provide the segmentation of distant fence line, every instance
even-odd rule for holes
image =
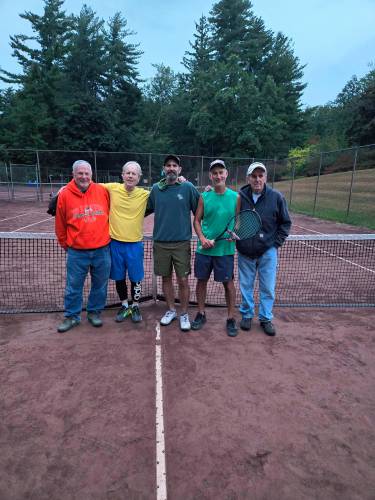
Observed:
[[[363,174],[363,171],[375,170],[375,144],[332,151],[321,152],[313,155],[287,158],[223,157],[229,171],[228,184],[238,189],[246,183],[246,173],[248,165],[254,161],[261,161],[266,165],[268,172],[268,182],[284,193],[291,208],[314,215],[333,204],[332,209],[338,208],[348,216],[353,212],[357,212],[357,197],[362,196],[362,204],[371,203],[375,206],[375,192],[372,188],[375,182],[371,173]],[[149,187],[160,178],[165,154],[154,153],[50,150],[34,149],[1,149],[0,154],[0,199],[47,201],[50,193],[56,191],[71,179],[71,168],[74,161],[81,158],[91,163],[93,170],[93,177],[96,182],[112,182],[121,181],[121,168],[126,161],[134,160],[140,163],[143,171],[143,176],[140,183],[143,187]],[[209,183],[209,164],[216,157],[184,155],[180,155],[183,175],[200,189]],[[332,202],[326,205],[330,197]]]

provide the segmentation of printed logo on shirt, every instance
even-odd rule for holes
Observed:
[[[182,194],[179,193],[177,196],[177,197],[179,200],[183,200],[184,199],[182,195]]]
[[[75,208],[72,215],[74,219],[83,219],[85,223],[91,223],[96,221],[97,216],[105,215],[103,210],[100,205],[93,204],[91,205],[86,205]]]

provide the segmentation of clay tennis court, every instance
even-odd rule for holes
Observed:
[[[0,420],[0,498],[11,499],[238,499],[373,499],[375,495],[375,399],[373,385],[375,366],[374,308],[275,308],[276,338],[265,337],[256,321],[250,332],[242,332],[233,340],[225,334],[225,308],[208,308],[208,322],[203,330],[182,335],[176,322],[159,330],[158,322],[165,309],[164,303],[150,301],[142,305],[144,321],[135,327],[130,321],[120,324],[114,322],[115,309],[105,310],[103,329],[93,329],[84,319],[81,325],[63,336],[55,332],[62,313],[0,315],[0,370],[2,381]],[[34,203],[26,206],[1,204],[0,231],[14,231],[27,225],[26,231],[53,231],[53,219],[43,222],[45,207]],[[362,229],[295,216],[293,232],[357,233]]]

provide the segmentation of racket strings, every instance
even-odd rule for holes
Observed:
[[[259,216],[253,211],[247,211],[241,212],[237,215],[232,231],[236,235],[236,239],[246,239],[254,236],[260,230],[261,226],[261,222]]]

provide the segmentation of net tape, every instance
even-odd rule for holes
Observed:
[[[275,306],[306,307],[375,307],[375,234],[338,234],[333,235],[291,235],[279,251],[278,271]],[[9,232],[0,234],[0,313],[8,313],[62,311],[65,282],[65,253],[51,233],[23,233]],[[154,276],[152,258],[152,238],[144,237],[144,257],[145,276],[142,293],[142,300],[163,299],[162,292],[161,279]],[[222,284],[214,282],[211,277],[208,285],[207,305],[216,306],[225,306],[224,290]],[[114,306],[119,302],[113,281],[109,281],[107,306]],[[196,281],[192,274],[189,278],[191,290],[191,302],[196,304],[195,287]],[[241,301],[237,271],[237,263],[235,258],[235,284],[237,292],[236,299],[237,305]],[[88,277],[84,290],[84,303],[86,303],[90,282]],[[197,241],[192,239],[192,264]],[[258,284],[255,286],[255,301],[259,302]],[[175,282],[175,289],[177,298],[177,287]]]

